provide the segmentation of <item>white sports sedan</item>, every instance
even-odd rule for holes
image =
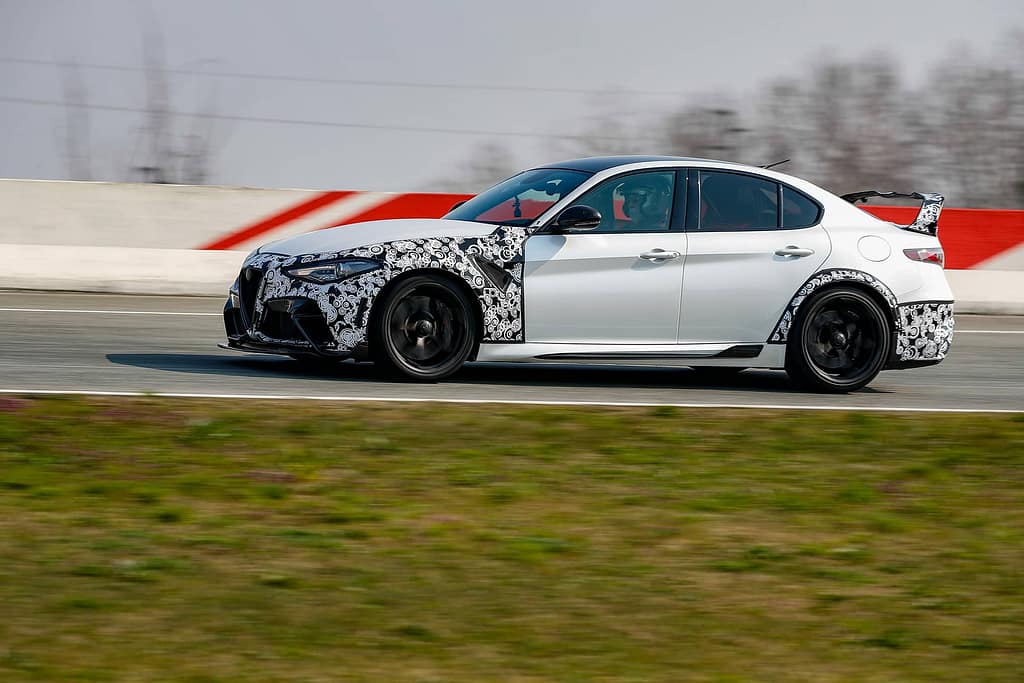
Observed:
[[[762,168],[696,158],[632,156],[577,159],[524,171],[453,208],[444,218],[375,221],[314,232],[264,245],[246,258],[223,311],[229,348],[311,359],[368,359],[400,378],[433,382],[454,374],[466,361],[668,365],[737,370],[751,367],[784,369],[797,385],[816,391],[845,392],[864,387],[882,370],[939,363],[949,351],[953,328],[953,297],[943,272],[943,252],[936,235],[942,195],[861,192],[839,197],[804,180]],[[907,196],[923,202],[916,220],[908,226],[885,222],[854,206],[870,196]]]

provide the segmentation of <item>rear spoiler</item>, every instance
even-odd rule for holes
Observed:
[[[866,200],[871,197],[879,197],[886,198],[903,197],[922,200],[922,204],[917,216],[911,224],[894,224],[900,228],[933,236],[937,235],[937,223],[944,201],[944,195],[937,193],[914,193],[881,192],[874,190],[843,194],[841,198],[853,204]]]

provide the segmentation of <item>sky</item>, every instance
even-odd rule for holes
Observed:
[[[910,83],[922,83],[935,63],[956,48],[984,58],[1005,46],[1010,30],[1024,28],[1024,3],[1014,0],[859,0],[855,2],[732,0],[517,0],[511,3],[488,0],[361,0],[0,0],[0,177],[62,179],[70,174],[64,142],[67,118],[62,81],[69,72],[61,63],[76,62],[88,103],[88,149],[94,179],[125,179],[131,167],[146,164],[140,144],[145,98],[145,50],[164,52],[177,130],[187,131],[195,122],[187,113],[215,112],[210,182],[221,185],[403,191],[435,189],[441,179],[456,177],[486,142],[502,144],[521,168],[565,158],[566,138],[586,130],[590,122],[610,114],[630,126],[640,126],[675,108],[725,92],[744,100],[773,79],[802,76],[822,60],[859,58],[882,51],[893,57]]]

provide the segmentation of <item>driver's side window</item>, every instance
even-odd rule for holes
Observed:
[[[652,171],[623,175],[607,180],[576,199],[572,204],[591,206],[603,216],[600,225],[587,233],[657,232],[670,230],[675,186],[675,173],[671,171]]]

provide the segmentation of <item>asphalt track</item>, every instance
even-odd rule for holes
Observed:
[[[958,316],[953,351],[941,365],[911,370],[883,372],[869,387],[849,395],[828,396],[793,392],[782,372],[749,370],[727,380],[705,380],[689,369],[472,364],[444,383],[426,385],[381,381],[368,364],[343,363],[318,374],[289,359],[221,350],[215,345],[223,340],[220,299],[207,298],[0,292],[0,393],[63,392],[136,392],[219,396],[339,399],[486,401],[586,404],[614,404],[938,410],[1024,411],[1024,317]]]

